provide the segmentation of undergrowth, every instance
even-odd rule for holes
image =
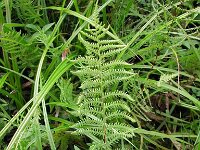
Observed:
[[[196,150],[200,148],[199,116],[200,104],[199,99],[200,95],[199,88],[200,75],[199,68],[200,57],[199,50],[199,39],[200,9],[198,0],[171,1],[154,0],[150,1],[112,0],[91,1],[81,0],[54,0],[2,0],[0,4],[0,113],[0,149],[10,150],[15,149],[23,150],[30,149],[74,150],[99,149],[118,149],[122,150],[141,149],[165,149],[192,149]]]

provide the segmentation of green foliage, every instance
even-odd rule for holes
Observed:
[[[133,137],[135,134],[126,127],[131,126],[125,123],[129,120],[133,123],[135,122],[134,118],[130,114],[130,109],[127,104],[127,101],[134,103],[134,101],[131,96],[121,90],[116,89],[112,91],[112,86],[120,87],[120,82],[127,81],[135,76],[135,73],[131,70],[126,68],[129,64],[123,61],[115,61],[116,55],[122,51],[125,45],[121,45],[118,41],[106,37],[106,32],[109,28],[103,30],[104,26],[99,22],[98,17],[96,10],[94,12],[95,16],[94,21],[97,26],[88,25],[88,28],[81,32],[78,37],[81,42],[85,46],[86,50],[86,57],[78,57],[75,61],[78,65],[78,70],[73,73],[81,79],[82,83],[80,87],[82,91],[78,99],[79,107],[79,113],[82,119],[76,124],[72,126],[78,130],[74,132],[85,135],[92,139],[93,142],[89,149],[112,149],[113,146],[119,144],[119,141],[124,139]]]
[[[199,100],[200,94],[199,50],[199,4],[197,0],[174,1],[154,0],[103,0],[99,1],[77,0],[10,0],[2,0],[0,4],[0,128],[0,149],[39,149],[65,150],[70,149],[80,150],[95,149],[120,149],[124,150],[143,149],[198,149],[200,141],[199,118],[200,104]]]
[[[5,82],[7,77],[8,77],[9,73],[7,73],[1,77],[0,80],[0,90],[2,88]]]
[[[18,59],[20,60],[16,63],[22,68],[19,69],[24,69],[25,67],[29,67],[34,69],[36,64],[39,59],[41,52],[40,52],[38,47],[33,43],[31,42],[30,37],[24,36],[26,35],[21,35],[21,32],[17,32],[12,30],[8,30],[10,31],[5,32],[2,34],[0,46],[2,47],[5,52],[13,55],[12,59]]]
[[[73,90],[73,84],[69,81],[71,80],[66,80],[62,78],[61,78],[59,82],[58,86],[60,89],[60,93],[61,91],[60,96],[60,101],[64,103],[68,103],[69,104],[73,102],[73,92],[72,94]]]
[[[27,24],[35,24],[44,25],[49,22],[45,22],[44,17],[46,20],[45,16],[46,17],[44,13],[41,8],[43,7],[39,1],[38,2],[38,6],[36,1],[28,0],[14,0],[13,3],[13,7],[17,14],[17,19],[19,19],[21,23],[25,22]],[[41,9],[38,9],[39,8]]]

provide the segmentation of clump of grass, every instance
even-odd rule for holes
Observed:
[[[79,107],[80,80],[70,72],[78,66],[71,61],[80,55],[84,57],[88,54],[76,36],[85,29],[86,25],[99,26],[94,20],[95,16],[93,12],[95,5],[99,5],[97,12],[100,13],[100,19],[103,23],[110,26],[110,31],[102,27],[104,33],[125,47],[117,55],[109,58],[117,62],[125,62],[130,64],[126,69],[133,70],[137,75],[127,81],[121,81],[108,89],[115,92],[117,88],[124,93],[129,93],[135,103],[120,99],[129,105],[131,117],[135,122],[125,121],[121,118],[113,118],[112,122],[128,123],[135,136],[120,138],[118,145],[124,149],[150,149],[154,148],[167,149],[199,149],[199,116],[200,104],[198,100],[199,96],[199,47],[199,13],[198,1],[186,1],[182,2],[160,1],[155,0],[151,2],[125,0],[89,1],[81,0],[62,1],[42,0],[35,1],[25,0],[5,0],[0,3],[0,55],[0,131],[0,149],[46,149],[87,149],[92,148],[91,143],[98,142],[87,133],[82,136],[72,134],[76,125],[80,120],[84,120],[84,116],[76,113]],[[99,105],[94,105],[95,110],[101,109]],[[110,149],[118,148],[111,144]],[[117,107],[113,112],[122,110]],[[100,116],[97,114],[93,114],[93,118]],[[104,132],[99,130],[99,134]]]

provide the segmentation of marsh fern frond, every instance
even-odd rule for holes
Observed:
[[[73,71],[72,73],[78,76],[82,83],[80,87],[82,91],[78,99],[78,102],[80,110],[81,118],[79,122],[72,127],[76,129],[75,133],[88,136],[93,142],[89,149],[96,149],[107,150],[112,149],[113,145],[118,143],[121,139],[125,138],[129,138],[133,136],[132,130],[128,130],[132,127],[126,124],[126,122],[135,122],[135,119],[130,115],[131,110],[127,104],[130,100],[133,104],[135,102],[133,98],[127,93],[121,90],[120,85],[122,82],[130,80],[132,78],[134,78],[135,74],[130,68],[130,64],[122,60],[117,60],[115,59],[118,53],[123,52],[126,45],[121,45],[119,41],[110,37],[107,37],[107,32],[109,29],[109,27],[105,28],[105,25],[100,25],[98,17],[97,12],[94,12],[95,16],[93,20],[97,25],[92,27],[92,25],[88,25],[88,28],[83,31],[81,31],[78,37],[80,41],[86,49],[86,56],[80,57],[73,61],[77,64],[77,71]],[[123,125],[120,120],[125,122]]]

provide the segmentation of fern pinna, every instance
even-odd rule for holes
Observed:
[[[78,65],[78,70],[73,72],[73,73],[79,77],[82,83],[81,86],[82,92],[78,99],[80,117],[80,121],[72,127],[77,128],[76,132],[87,136],[92,139],[93,142],[89,149],[107,149],[105,150],[113,149],[121,141],[127,140],[134,135],[131,129],[130,125],[126,124],[126,122],[136,122],[131,115],[130,117],[130,108],[125,104],[129,101],[133,102],[134,101],[131,96],[119,89],[121,83],[134,77],[135,73],[131,69],[126,69],[129,64],[121,60],[116,60],[116,55],[123,51],[126,45],[121,45],[118,40],[106,38],[106,33],[109,28],[104,29],[104,25],[100,24],[97,13],[94,20],[95,24],[94,26],[88,24],[88,28],[84,30],[86,31],[81,31],[78,37],[81,42],[85,47],[87,51],[85,57],[78,57],[75,61]]]

